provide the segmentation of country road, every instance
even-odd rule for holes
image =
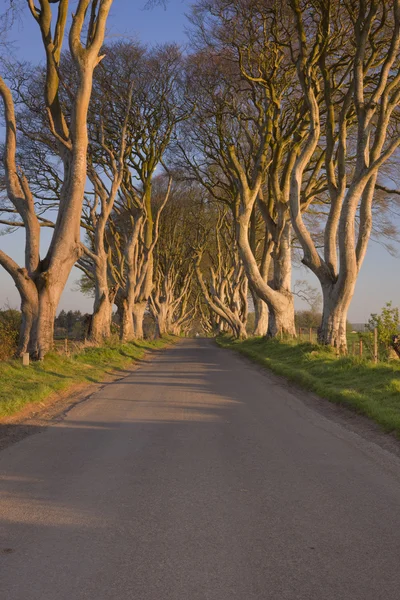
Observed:
[[[185,340],[177,346],[156,354],[124,379],[104,386],[100,391],[71,410],[63,421],[0,452],[0,600],[285,600],[398,600],[400,596],[400,460],[302,401],[295,391],[228,350],[219,349],[209,340]]]

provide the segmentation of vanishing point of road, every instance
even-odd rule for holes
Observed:
[[[0,599],[5,600],[396,600],[400,598],[400,460],[393,454],[361,436],[302,399],[302,394],[231,352],[218,348],[209,340],[184,340],[176,346],[158,353],[123,379],[109,384],[70,411],[64,419],[0,452]]]

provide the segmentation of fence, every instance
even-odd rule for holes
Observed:
[[[84,340],[64,338],[59,338],[53,340],[53,351],[60,355],[67,356],[71,356],[71,355],[79,352],[86,347],[94,345],[85,339]]]
[[[392,358],[398,358],[395,352],[380,342],[377,329],[371,332],[347,332],[347,354],[375,362]],[[318,330],[314,328],[299,327],[297,334],[297,338],[293,341],[300,343],[308,342],[312,344],[318,344]],[[281,335],[281,340],[285,337]]]

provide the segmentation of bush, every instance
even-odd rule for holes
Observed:
[[[320,312],[313,310],[302,310],[300,311],[296,311],[295,318],[296,328],[307,328],[305,329],[313,328],[317,328],[321,325],[322,315]]]
[[[17,349],[21,322],[21,314],[18,310],[8,309],[6,310],[0,310],[0,360],[6,360],[15,355]]]
[[[398,334],[400,321],[399,309],[392,306],[392,302],[387,302],[385,306],[379,314],[371,314],[370,318],[367,324],[367,330],[372,333],[376,327],[378,334],[379,348],[380,354],[383,354],[385,358],[389,358],[391,353],[391,345],[393,337]]]

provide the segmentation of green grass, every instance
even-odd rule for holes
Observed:
[[[396,361],[374,364],[356,357],[347,357],[337,358],[332,349],[306,343],[299,344],[288,341],[266,340],[262,338],[253,338],[243,341],[234,341],[227,338],[218,338],[217,343],[223,347],[232,348],[262,365],[326,399],[345,406],[372,419],[387,432],[394,432],[400,439],[400,363]]]
[[[31,363],[30,367],[23,367],[20,361],[16,360],[0,362],[0,417],[9,416],[19,411],[28,403],[44,402],[53,392],[64,391],[79,383],[93,383],[103,381],[105,376],[127,367],[134,361],[140,360],[145,354],[147,350],[161,348],[171,343],[175,339],[167,336],[159,340],[149,341],[138,341],[122,344],[118,342],[110,342],[100,347],[89,347],[70,357],[62,356],[55,353],[49,353],[43,362]]]

